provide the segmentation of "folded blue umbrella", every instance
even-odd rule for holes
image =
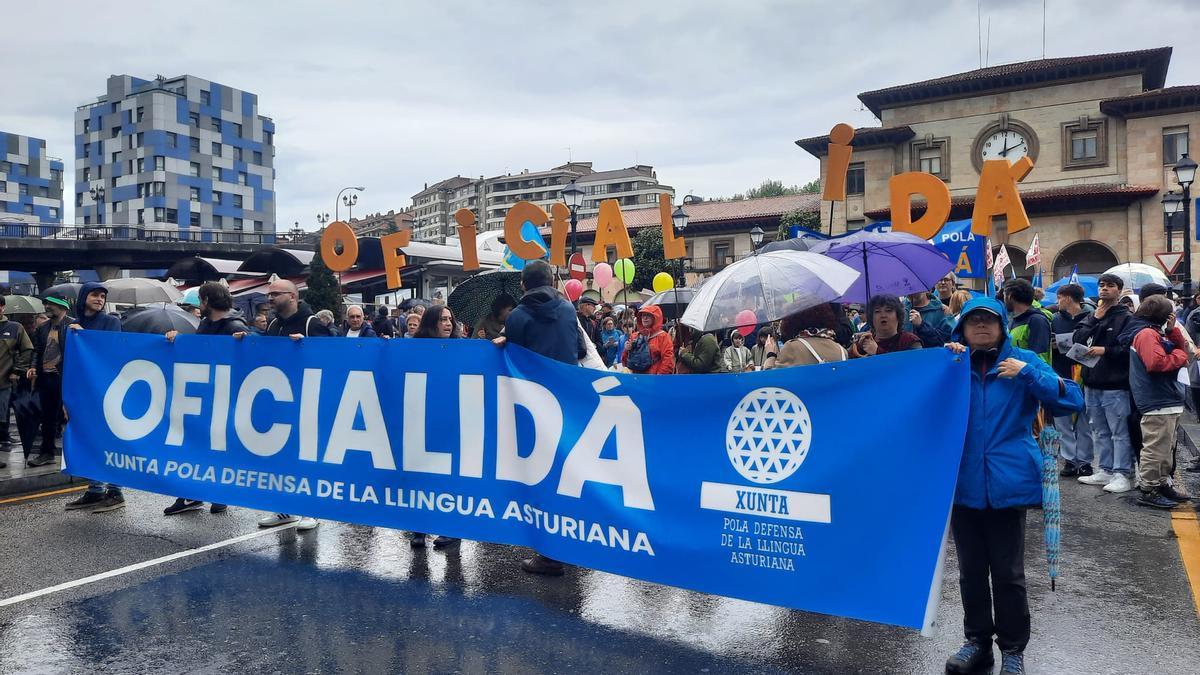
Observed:
[[[1038,442],[1042,455],[1042,479],[1043,501],[1042,507],[1047,560],[1052,591],[1054,591],[1059,569],[1059,560],[1061,552],[1061,506],[1057,459],[1061,442],[1060,432],[1051,427],[1044,427],[1039,435]]]

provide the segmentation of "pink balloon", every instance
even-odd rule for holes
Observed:
[[[599,288],[607,288],[613,279],[613,269],[608,263],[604,262],[595,265],[592,272],[594,281]]]
[[[572,302],[577,301],[581,295],[584,289],[583,283],[581,281],[574,279],[570,279],[565,282],[564,289],[567,298]]]
[[[736,315],[735,320],[738,332],[744,336],[749,336],[755,329],[758,322],[756,314],[750,310],[742,310]]]

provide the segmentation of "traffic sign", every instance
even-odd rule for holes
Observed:
[[[1184,256],[1184,252],[1165,252],[1161,253],[1156,253],[1155,256],[1160,265],[1168,275],[1174,274],[1177,267],[1178,267]]]
[[[584,256],[581,252],[575,252],[568,261],[569,277],[583,282],[586,278],[587,272],[587,268]]]

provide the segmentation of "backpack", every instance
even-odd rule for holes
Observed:
[[[635,340],[629,350],[627,361],[627,366],[631,371],[642,373],[646,372],[653,366],[653,358],[649,344],[649,339],[644,335],[639,335]]]

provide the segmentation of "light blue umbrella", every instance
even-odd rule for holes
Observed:
[[[1078,275],[1078,284],[1084,289],[1084,293],[1087,297],[1098,298],[1098,278],[1094,276],[1084,275]],[[1061,287],[1067,285],[1070,281],[1069,275],[1045,288],[1047,297],[1054,296]]]
[[[200,301],[198,292],[199,286],[187,290],[177,304],[186,305],[190,305],[196,307],[200,307]]]
[[[1055,590],[1055,583],[1058,576],[1059,560],[1061,549],[1060,529],[1061,525],[1061,506],[1057,459],[1060,449],[1061,437],[1058,431],[1051,427],[1044,427],[1039,435],[1038,441],[1042,456],[1042,465],[1043,517],[1047,559],[1052,592]]]

